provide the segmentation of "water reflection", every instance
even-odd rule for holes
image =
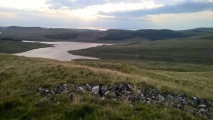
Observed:
[[[68,52],[68,51],[73,50],[85,49],[87,48],[99,46],[104,45],[102,44],[96,43],[92,43],[74,42],[44,42],[34,41],[36,42],[48,44],[52,44],[54,46],[52,47],[42,48],[31,50],[26,52],[18,53],[14,54],[14,55],[30,57],[38,57],[54,59],[62,61],[68,61],[76,59],[97,59],[99,58],[87,57],[83,56],[73,55],[69,53]],[[25,42],[32,42],[30,41],[22,41]]]

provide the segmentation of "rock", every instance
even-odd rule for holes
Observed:
[[[54,90],[51,90],[51,94],[54,95],[55,94]]]
[[[158,94],[157,98],[157,102],[160,103],[164,103],[165,101],[165,97],[163,96],[164,95]]]
[[[184,98],[186,98],[186,97],[185,93],[181,93],[177,96],[179,97]]]
[[[106,91],[104,95],[103,96],[109,99],[114,98],[118,97],[117,96],[115,92],[113,91]]]
[[[175,97],[173,95],[169,94],[166,96],[166,100],[169,102],[173,102],[175,99]]]
[[[181,110],[184,110],[184,104],[182,103],[178,103],[175,107]]]
[[[128,96],[132,94],[132,92],[130,91],[122,91],[121,93],[126,96]]]
[[[90,91],[92,90],[92,87],[88,84],[85,85],[85,90]]]
[[[152,103],[153,102],[152,98],[148,97],[146,99],[147,104],[148,103]]]
[[[83,86],[79,86],[80,91],[85,92],[85,90]]]
[[[149,91],[150,95],[153,96],[157,96],[159,92],[158,92],[157,88],[151,87],[150,86]]]
[[[212,120],[213,118],[213,111],[209,109],[206,113],[205,116],[207,119]],[[213,108],[212,107],[212,109],[213,109]]]
[[[45,95],[49,93],[49,90],[45,88],[39,88],[37,89],[40,94]]]
[[[198,110],[198,114],[206,115],[205,114],[207,113],[207,109],[202,108]]]
[[[70,86],[66,84],[63,84],[64,89],[67,90],[71,87]]]
[[[137,94],[140,95],[141,95],[142,91],[142,89],[138,89],[140,90],[137,90]]]
[[[56,83],[55,88],[61,91],[65,90],[64,89],[63,85],[61,84],[57,84]]]
[[[53,88],[54,93],[57,94],[61,94],[62,92],[62,91],[56,88]]]
[[[71,99],[69,100],[73,100],[74,99],[76,95],[72,92],[68,94],[68,97]]]
[[[204,104],[201,104],[197,107],[200,108],[206,109],[208,107]]]
[[[91,91],[92,96],[93,95],[97,95],[95,96],[99,95],[99,85],[94,87],[93,87]]]
[[[132,95],[129,95],[128,97],[128,101],[135,102],[140,100],[140,97],[136,94]]]
[[[103,85],[100,90],[100,94],[103,95],[104,95],[105,92],[108,91],[108,86],[107,85]]]
[[[119,85],[119,90],[122,91],[131,91],[132,89],[131,85],[128,83],[123,83]]]
[[[188,100],[188,105],[190,105],[194,107],[197,107],[199,105],[200,101],[197,97],[191,97],[189,101]]]
[[[74,91],[79,92],[85,92],[84,86],[76,85],[74,85]]]
[[[189,105],[194,107],[194,109],[189,109],[192,107],[186,107],[189,108],[188,113],[191,115],[196,115],[198,114],[203,116],[207,119],[212,119],[213,117],[213,102],[209,100],[204,99],[200,99],[196,97],[192,97],[187,100],[186,94],[182,93],[176,96],[171,93],[167,92],[163,94],[159,93],[158,89],[154,87],[144,88],[137,90],[137,94],[133,94],[132,86],[128,83],[115,84],[111,86],[104,85],[100,86],[98,81],[97,81],[92,85],[87,84],[83,85],[72,85],[72,87],[66,84],[56,84],[53,88],[52,90],[45,88],[41,87],[37,89],[40,94],[45,95],[42,99],[37,102],[36,105],[42,105],[47,102],[53,97],[56,95],[60,96],[60,94],[65,93],[69,91],[74,91],[67,94],[71,101],[72,100],[76,97],[75,96],[76,92],[83,92],[90,91],[90,93],[98,99],[105,100],[105,99],[118,100],[127,100],[133,102],[141,101],[145,103],[157,103],[166,106],[170,105],[181,110],[184,110],[185,105]],[[70,90],[70,88],[74,89]]]

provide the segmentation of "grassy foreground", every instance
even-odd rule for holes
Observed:
[[[173,64],[177,66],[171,67],[172,71],[167,71],[166,68],[153,62],[147,62],[140,65],[137,62],[130,64],[119,63],[115,61],[90,61],[62,62],[46,59],[30,58],[1,54],[0,55],[0,119],[52,119],[75,119],[96,120],[101,119],[106,120],[110,119],[115,120],[156,119],[172,119],[176,120],[189,119],[203,119],[198,116],[194,117],[173,108],[160,106],[155,104],[151,104],[135,103],[131,106],[128,102],[124,101],[123,102],[104,100],[98,100],[86,92],[76,96],[72,102],[66,97],[62,95],[58,96],[54,99],[38,105],[34,104],[37,102],[43,97],[36,91],[38,87],[51,87],[58,83],[76,84],[87,83],[91,83],[98,79],[103,84],[111,84],[123,82],[130,82],[135,88],[148,85],[154,85],[161,90],[167,89],[179,92],[183,91],[190,95],[195,95],[202,98],[208,98],[213,100],[213,96],[212,96],[213,91],[211,78],[213,77],[212,70],[212,66],[208,66],[181,64]],[[161,68],[157,70],[153,67],[149,67],[155,64]],[[183,72],[177,71],[180,67],[187,72]],[[161,63],[166,66],[167,63]],[[198,70],[194,68],[202,68]],[[140,66],[146,66],[143,68]]]

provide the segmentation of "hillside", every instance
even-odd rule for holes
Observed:
[[[142,68],[138,65],[121,63],[118,61],[106,61],[108,62],[100,61],[91,61],[61,62],[53,60],[33,58],[19,57],[10,55],[0,54],[0,100],[0,119],[78,119],[126,119],[130,120],[139,119],[203,119],[202,117],[189,115],[189,114],[168,106],[166,107],[156,104],[146,104],[142,102],[136,102],[109,100],[100,100],[93,96],[87,92],[83,92],[75,95],[73,100],[66,96],[67,93],[52,96],[50,100],[43,95],[38,93],[37,89],[41,87],[48,88],[53,88],[57,83],[64,84],[90,84],[98,80],[102,84],[112,85],[118,83],[130,83],[133,87],[133,91],[140,87],[151,86],[156,86],[161,92],[166,91],[170,91],[176,94],[183,92],[185,92],[187,96],[192,96],[194,95],[201,98],[207,98],[213,100],[213,93],[211,77],[212,78],[213,65],[204,66],[192,64],[166,63],[157,64],[155,62],[142,62],[147,67]],[[180,69],[189,71],[187,72],[178,72],[171,70],[170,71],[164,70],[157,70],[154,68],[159,68],[164,65],[168,66],[172,69]],[[200,68],[195,71],[188,68]],[[156,64],[154,67],[150,64]]]
[[[112,29],[105,31],[94,30],[84,29],[74,29],[52,28],[30,27],[26,27],[10,26],[12,27],[1,28],[0,31],[1,32],[0,37],[5,38],[19,39],[23,40],[42,41],[69,41],[88,42],[109,43],[117,43],[132,42],[146,40],[161,40],[179,38],[183,38],[201,35],[212,34],[213,29],[211,28],[198,28],[190,30],[185,30],[177,31],[164,29],[160,30],[154,29],[147,29],[132,31],[134,30],[120,30]]]
[[[52,45],[37,43],[29,43],[16,40],[0,40],[0,53],[11,53],[9,54],[24,52],[34,49],[46,47],[50,47]]]
[[[212,63],[213,59],[213,35],[204,35],[206,36],[201,36],[188,38],[176,39],[160,41],[161,40],[153,41],[145,41],[128,44],[122,44],[107,46],[103,46],[76,51],[69,51],[73,54],[89,56],[97,57],[103,59],[118,59],[123,60],[121,59],[138,60],[150,60],[171,61],[186,61],[208,63]]]

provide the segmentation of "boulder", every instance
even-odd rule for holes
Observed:
[[[96,96],[99,95],[99,84],[98,86],[94,86],[91,91],[91,94]]]

